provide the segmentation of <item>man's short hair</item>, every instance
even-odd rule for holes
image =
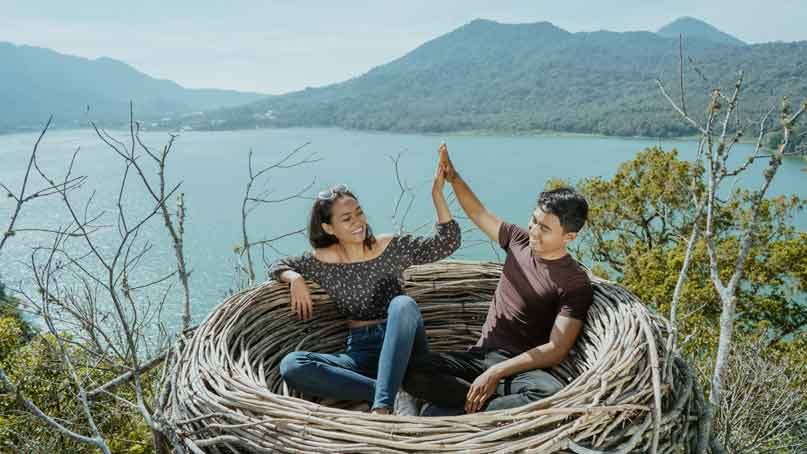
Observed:
[[[543,192],[539,194],[537,205],[544,213],[553,214],[557,216],[565,233],[578,232],[582,229],[586,221],[588,212],[588,204],[585,197],[569,186]]]

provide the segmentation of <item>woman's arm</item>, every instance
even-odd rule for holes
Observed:
[[[278,280],[289,284],[293,283],[295,280],[304,278],[303,276],[295,271],[291,270],[287,270],[281,272],[278,277]]]
[[[269,275],[279,281],[290,284],[291,311],[296,314],[299,319],[306,320],[310,319],[313,314],[313,302],[310,295],[310,291],[301,272],[311,275],[317,275],[316,267],[312,265],[312,260],[301,257],[289,257],[275,262],[269,270]]]
[[[445,224],[453,219],[444,195],[445,177],[446,167],[442,161],[438,161],[432,189],[432,197],[436,212],[438,224]]]

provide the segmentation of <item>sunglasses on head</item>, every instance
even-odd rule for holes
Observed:
[[[317,195],[318,200],[332,200],[338,195],[349,191],[348,185],[343,184],[338,184],[324,191],[320,191]]]

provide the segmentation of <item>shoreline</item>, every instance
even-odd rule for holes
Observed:
[[[602,139],[613,139],[631,141],[655,141],[659,143],[670,141],[696,142],[701,138],[697,135],[681,136],[646,136],[638,135],[628,136],[610,135],[598,133],[573,132],[536,129],[532,130],[514,131],[490,129],[483,129],[461,130],[441,132],[427,132],[345,128],[341,126],[288,126],[282,127],[266,126],[268,127],[207,129],[148,128],[144,127],[140,131],[145,133],[164,132],[180,134],[189,132],[202,133],[228,132],[232,133],[244,131],[269,130],[318,129],[330,129],[368,134],[415,135],[440,137],[534,137],[577,138]],[[44,124],[37,128],[15,131],[0,130],[0,137],[28,134],[40,134]],[[60,127],[51,125],[48,132],[93,130],[90,126],[78,127]],[[748,135],[741,138],[737,143],[755,145],[757,141],[756,136]],[[105,128],[110,131],[128,131],[129,127],[128,123],[116,125]]]
[[[547,130],[535,130],[515,131],[488,129],[462,130],[441,132],[415,131],[402,131],[346,128],[338,126],[289,126],[282,127],[239,128],[227,129],[189,129],[157,128],[143,128],[140,132],[169,132],[173,133],[194,132],[231,132],[261,130],[314,129],[336,129],[345,131],[366,133],[435,136],[484,137],[554,137],[616,139],[628,140],[685,141],[697,141],[699,136],[682,136],[656,137],[636,135],[632,136],[622,136],[593,133],[574,132]],[[40,133],[44,125],[40,127],[13,131],[0,130],[0,137],[7,136]],[[48,131],[74,131],[91,130],[91,127],[65,127],[51,126]],[[128,125],[121,124],[117,127],[111,127],[105,128],[112,131],[128,129]],[[754,143],[755,141],[740,140],[740,143]]]

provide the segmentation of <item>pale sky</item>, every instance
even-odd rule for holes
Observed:
[[[549,1],[479,0],[336,1],[332,0],[250,0],[225,2],[213,0],[142,0],[135,2],[100,0],[54,1],[22,0],[0,0],[0,41],[51,48],[59,52],[91,58],[103,56],[119,59],[154,77],[171,79],[188,88],[224,88],[275,94],[342,81],[401,56],[421,44],[480,17],[507,23],[548,21],[571,32],[602,30],[655,30],[681,16],[694,16],[749,43],[807,40],[807,3],[803,0],[777,0],[773,8],[771,2],[727,0],[625,0],[600,1],[562,0]]]

